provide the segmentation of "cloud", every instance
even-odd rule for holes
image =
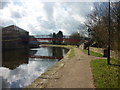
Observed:
[[[6,7],[7,7],[10,2],[4,2],[0,0],[0,9],[2,9]]]
[[[15,5],[17,4],[14,5],[13,3],[13,6],[9,6],[10,10],[9,10],[11,14],[10,13],[11,16],[10,17],[14,19],[19,19],[23,17],[27,17],[28,15],[27,9],[23,8],[19,6],[18,5],[20,4]]]
[[[0,17],[0,21],[3,21],[1,22],[0,22],[0,26],[5,26],[12,25],[16,22],[12,19],[10,18],[4,18]]]
[[[19,12],[15,11],[14,12],[13,11],[11,15],[12,17],[13,18],[22,18],[22,16]]]
[[[39,24],[40,22],[40,26],[41,26],[47,29],[55,29],[55,27],[54,22],[50,21],[40,20]]]
[[[44,9],[46,13],[47,19],[49,20],[53,20],[53,16],[54,8],[54,3],[52,2],[47,2],[45,3],[44,4]]]
[[[11,1],[8,5],[6,2],[7,6],[1,9],[0,8],[0,13],[3,13],[1,14],[0,15],[0,20],[2,20],[2,26],[6,26],[9,25],[14,24],[30,32],[30,34],[49,34],[54,32],[58,32],[59,30],[63,31],[64,34],[70,34],[79,30],[84,31],[83,29],[86,29],[84,24],[86,15],[91,12],[91,8],[93,5],[93,3],[89,2],[41,2],[38,0],[27,0],[29,1],[23,0],[19,0],[16,2]]]

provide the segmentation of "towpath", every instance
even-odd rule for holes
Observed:
[[[74,48],[75,54],[75,56],[74,57],[70,59],[68,57],[65,61],[64,59],[64,66],[53,75],[51,79],[49,79],[47,84],[46,84],[45,88],[95,88],[92,74],[91,70],[90,63],[91,60],[100,58],[101,57],[89,56],[85,54],[78,48]]]

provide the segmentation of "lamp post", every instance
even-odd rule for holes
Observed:
[[[92,29],[88,28],[88,39],[89,37],[88,44],[88,55],[90,55],[90,47],[89,49],[90,43],[90,34],[91,30]]]
[[[108,48],[107,53],[108,51],[107,58],[107,63],[110,64],[110,40],[111,42],[110,37],[110,0],[109,1],[109,11],[108,15],[109,19],[108,30]]]

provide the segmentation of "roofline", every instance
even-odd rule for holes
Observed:
[[[21,30],[29,33],[29,32],[15,25],[12,25],[8,26],[2,28],[4,29],[10,27],[12,27],[13,26],[15,30],[15,27],[21,29]]]

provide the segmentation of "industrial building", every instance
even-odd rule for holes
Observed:
[[[29,32],[18,27],[14,25],[10,25],[12,26],[3,27],[2,30],[2,49],[4,50],[8,50],[13,49],[11,50],[19,48],[24,48],[29,45],[26,44],[29,44],[29,39],[28,41],[29,37]]]

